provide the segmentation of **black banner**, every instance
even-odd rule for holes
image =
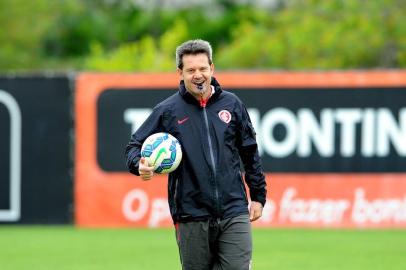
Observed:
[[[0,138],[0,157],[6,157],[1,159],[0,166],[0,202],[0,211],[3,209],[10,209],[10,196],[9,192],[3,192],[10,190],[10,183],[11,185],[10,176],[10,159],[11,145],[10,128],[2,128],[5,127],[10,127],[11,120],[8,115],[10,114],[8,108],[4,104],[2,96],[4,96],[4,93],[0,92],[0,121],[1,125]]]
[[[72,95],[68,77],[0,77],[0,223],[46,224],[44,223],[59,224],[72,222],[72,146],[71,137],[73,126],[71,111],[72,103]]]
[[[255,128],[265,171],[272,172],[335,172],[339,173],[352,172],[406,172],[406,88],[312,88],[258,89],[236,89],[232,91],[240,97],[246,105]],[[98,148],[97,155],[99,164],[105,171],[125,171],[124,160],[124,149],[132,133],[142,122],[154,106],[163,99],[173,94],[176,90],[162,89],[106,89],[99,97],[97,107],[97,130]]]

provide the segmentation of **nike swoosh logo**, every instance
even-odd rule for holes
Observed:
[[[187,121],[189,118],[190,117],[187,117],[181,120],[177,120],[178,124],[180,125]]]
[[[157,161],[162,154],[166,154],[167,152],[166,153],[166,148],[161,148],[158,153],[156,158],[155,159],[153,163],[155,165]]]

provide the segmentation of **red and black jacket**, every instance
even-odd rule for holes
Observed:
[[[139,175],[138,168],[142,143],[149,135],[159,132],[168,132],[178,139],[182,147],[183,156],[182,161],[178,168],[168,175],[168,198],[171,214],[174,222],[179,222],[192,220],[223,219],[243,214],[248,213],[248,202],[241,172],[241,160],[245,171],[245,181],[249,188],[251,200],[265,204],[266,196],[266,184],[257,147],[254,130],[245,106],[237,96],[229,92],[222,90],[216,79],[212,78],[211,83],[214,87],[215,91],[207,102],[199,102],[185,89],[184,82],[180,82],[179,91],[157,105],[151,114],[139,129],[135,132],[126,148],[127,167],[132,174]]]

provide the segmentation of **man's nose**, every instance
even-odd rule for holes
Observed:
[[[196,70],[194,74],[195,79],[196,78],[198,78],[202,77],[202,73],[198,70]]]

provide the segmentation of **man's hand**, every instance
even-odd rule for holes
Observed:
[[[262,216],[262,212],[263,208],[262,204],[260,202],[252,201],[251,202],[250,209],[249,214],[250,212],[250,221],[252,222],[258,219]]]
[[[151,179],[154,174],[154,168],[149,166],[148,161],[144,158],[146,157],[141,157],[139,164],[139,173],[143,181],[151,180]]]

